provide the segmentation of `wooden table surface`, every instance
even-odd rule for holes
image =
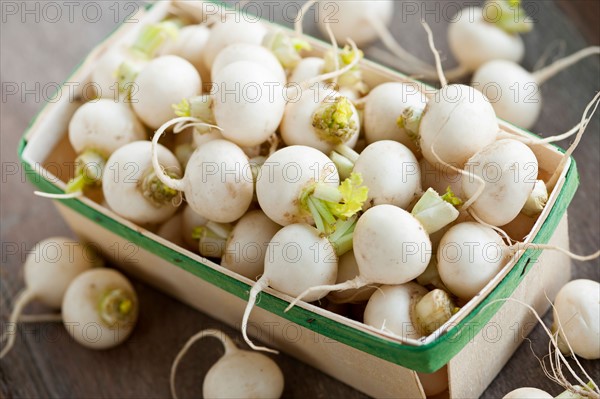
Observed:
[[[17,143],[29,121],[43,105],[45,88],[55,82],[62,82],[78,62],[127,15],[127,4],[110,1],[99,2],[86,8],[90,2],[55,2],[63,14],[57,18],[56,10],[44,7],[44,2],[2,2],[2,17],[0,43],[2,94],[0,135],[2,175],[0,208],[1,264],[1,318],[4,328],[16,294],[23,287],[21,267],[26,251],[38,241],[51,236],[72,234],[50,202],[33,196],[33,186],[25,182],[22,173],[12,173],[18,162],[16,154]],[[66,336],[61,325],[44,324],[21,326],[15,348],[0,364],[0,398],[44,398],[48,397],[89,398],[161,398],[169,396],[168,374],[172,360],[185,341],[198,330],[211,327],[221,328],[242,343],[239,333],[201,314],[140,282],[134,282],[141,304],[140,320],[131,339],[118,348],[100,352],[84,349]],[[527,52],[524,65],[530,71],[549,45],[556,45],[553,56],[571,53],[589,44],[599,45],[600,1],[525,2],[535,8],[536,30],[525,36]],[[600,117],[596,115],[575,155],[581,176],[581,185],[569,210],[571,247],[574,252],[586,254],[598,250],[600,223]],[[560,74],[543,87],[544,103],[542,115],[533,131],[546,136],[565,131],[579,121],[582,110],[600,87],[600,69],[597,57],[585,61]],[[541,356],[546,352],[547,339],[538,325],[530,337],[531,342],[523,344],[482,397],[497,398],[518,387],[535,386],[557,395],[561,389],[545,377],[531,350]],[[361,398],[365,396],[310,367],[282,354],[277,360],[286,378],[285,398]],[[177,382],[180,398],[199,397],[204,374],[222,351],[216,344],[208,341],[194,347],[181,364]],[[394,24],[394,32],[408,48],[424,58],[431,59],[418,18],[404,25]],[[600,280],[599,261],[584,263],[574,262],[573,277]],[[434,26],[442,54],[449,54],[443,35],[446,23],[428,14],[427,18]],[[600,362],[583,362],[591,375],[600,378]],[[7,87],[16,83],[20,89],[18,95],[8,95]],[[7,250],[16,244],[23,250],[16,256]],[[33,312],[44,310],[38,305],[30,305],[27,310]],[[96,4],[102,12],[96,22],[94,12]],[[25,14],[25,8],[34,10],[34,14]],[[18,13],[14,15],[12,5],[17,7]]]

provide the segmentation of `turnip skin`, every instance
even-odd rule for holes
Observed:
[[[237,220],[247,211],[252,201],[254,189],[254,185],[248,158],[238,146],[226,140],[213,140],[199,147],[191,157],[183,179],[185,195],[189,205],[201,216],[218,223],[229,223]],[[206,165],[218,165],[217,173],[208,173],[205,169]],[[226,173],[226,171],[235,171],[235,173]]]
[[[10,323],[16,325],[23,309],[30,301],[37,300],[45,305],[55,309],[60,308],[67,288],[76,277],[98,264],[98,259],[91,249],[72,239],[64,237],[53,237],[41,241],[36,244],[33,251],[27,256],[24,266],[25,289],[20,293],[14,304],[14,308],[10,318]],[[3,333],[0,342],[8,341],[0,353],[0,360],[10,351],[16,340],[16,331],[12,334]]]
[[[524,388],[519,388],[512,391],[505,395],[502,399],[551,399],[555,397],[542,390],[536,388],[528,387],[522,387]]]
[[[243,61],[253,62],[260,65],[271,72],[273,77],[275,77],[282,87],[286,84],[287,80],[285,71],[279,61],[271,51],[260,45],[244,43],[237,43],[229,46],[220,51],[213,63],[211,71],[213,81],[217,81],[216,76],[222,69],[231,64],[236,62]]]
[[[582,358],[591,360],[600,359],[600,284],[592,280],[579,279],[570,282],[561,288],[554,302],[554,330],[559,331],[558,342],[562,352],[569,353],[568,346],[565,341],[569,343],[575,355]]]
[[[451,227],[442,238],[437,251],[438,271],[444,285],[455,295],[462,299],[469,300],[478,294],[481,290],[502,268],[507,260],[506,246],[499,235],[492,229],[478,223],[464,222]]]
[[[204,66],[202,58],[206,44],[210,35],[210,29],[204,25],[191,25],[180,28],[176,39],[168,41],[161,47],[160,51],[161,55],[173,55],[178,56],[188,61],[200,72],[204,72]]]
[[[409,213],[397,207],[390,205],[379,205],[369,209],[359,218],[354,233],[354,251],[360,272],[359,276],[369,283],[378,283],[390,285],[403,284],[417,277],[426,269],[431,257],[431,241],[421,224]]]
[[[378,39],[379,35],[377,30],[373,28],[371,20],[375,20],[384,26],[389,26],[392,20],[393,14],[394,2],[390,0],[384,0],[375,2],[363,0],[356,1],[340,1],[334,2],[322,1],[318,2],[320,19],[318,21],[318,26],[324,36],[328,34],[325,23],[328,22],[337,41],[341,43],[345,42],[347,38],[353,39],[359,47],[365,46]],[[331,6],[335,3],[335,7]]]
[[[465,166],[465,170],[469,175],[462,178],[462,188],[465,198],[472,198],[481,186],[481,182],[469,176],[473,175],[478,176],[485,182],[482,193],[474,201],[471,208],[483,221],[494,226],[501,226],[505,225],[515,218],[523,208],[537,181],[538,169],[538,162],[532,150],[527,146],[519,141],[510,139],[502,139],[487,146],[470,158]]]
[[[270,156],[265,162],[256,183],[256,191],[260,207],[270,219],[283,226],[295,223],[306,223],[310,224],[314,222],[311,214],[300,207],[298,201],[303,189],[314,182],[321,182],[338,188],[340,182],[336,167],[327,156],[313,148],[305,146],[290,146],[281,149]],[[278,195],[273,195],[274,191]]]
[[[416,85],[411,85],[406,83],[388,82],[377,86],[370,92],[365,101],[364,116],[364,122],[365,136],[369,144],[382,140],[395,140],[410,148],[413,153],[417,151],[417,147],[410,134],[405,128],[400,128],[397,123],[398,118],[408,106],[421,111],[425,109],[427,102],[427,97],[420,91]]]
[[[368,198],[364,205],[364,210],[376,205],[389,204],[406,209],[421,190],[421,178],[419,164],[411,150],[402,144],[394,141],[386,140],[376,142],[366,147],[360,155],[354,166],[353,172],[361,174],[365,186],[369,188]]]
[[[229,18],[214,25],[211,29],[210,35],[204,49],[203,59],[205,68],[211,70],[215,60],[220,51],[233,44],[240,43],[245,43],[259,45],[262,43],[263,39],[267,33],[266,27],[261,23],[257,21],[251,21],[241,15],[235,18]]]
[[[105,169],[105,178],[102,186],[105,199],[111,210],[128,220],[141,224],[148,224],[161,223],[173,216],[177,209],[176,203],[168,198],[174,198],[175,194],[158,186],[154,192],[149,191],[145,194],[142,182],[147,176],[151,177],[153,168],[151,159],[152,145],[149,141],[137,141],[124,146],[114,152],[107,162]],[[180,173],[181,168],[177,159],[166,147],[159,145],[159,154],[160,164],[171,173],[175,174]],[[153,202],[152,198],[156,198],[157,202]]]
[[[173,117],[172,105],[180,102],[182,98],[190,98],[200,94],[202,82],[199,73],[191,63],[180,57],[172,55],[166,55],[152,60],[140,71],[135,80],[135,89],[132,93],[132,106],[137,115],[146,125],[155,130],[159,128]]]
[[[116,346],[126,340],[131,333],[137,320],[139,306],[136,293],[129,281],[120,273],[112,269],[98,268],[81,273],[69,286],[63,299],[62,308],[63,321],[68,332],[78,343],[92,349],[106,349]]]
[[[522,38],[517,34],[508,33],[494,24],[489,23],[484,20],[484,9],[477,7],[462,9],[460,15],[454,18],[448,29],[448,40],[453,54],[461,66],[471,71],[475,71],[478,67],[486,62],[497,59],[502,59],[518,63],[524,58],[525,48]]]
[[[77,109],[69,123],[69,141],[78,155],[87,150],[94,150],[107,157],[124,145],[134,141],[146,139],[146,132],[144,127],[127,104],[108,99],[101,99],[97,101],[85,103]]]
[[[226,138],[241,146],[249,147],[259,145],[268,140],[277,129],[284,115],[285,103],[282,86],[272,72],[259,64],[247,61],[238,61],[225,66],[215,74],[214,82],[217,86],[217,92],[213,96],[213,109],[216,122],[221,129],[221,134]],[[235,92],[235,99],[230,93]]]
[[[491,103],[498,117],[524,129],[530,129],[538,119],[542,106],[542,98],[540,90],[532,75],[521,66],[511,61],[503,60],[492,60],[480,66],[472,77],[472,86],[485,93],[489,93]]]
[[[364,323],[377,329],[392,333],[404,338],[418,339],[422,336],[413,320],[413,309],[416,304],[429,290],[413,282],[409,282],[401,285],[385,285],[378,288],[368,301],[364,316]]]
[[[493,107],[482,93],[471,87],[457,84],[443,86],[429,101],[421,120],[419,129],[420,139],[420,147],[425,158],[429,163],[435,166],[440,164],[440,160],[459,168],[463,166],[467,160],[483,148],[495,141],[500,130]]]
[[[173,398],[177,399],[175,387],[175,378],[178,364],[191,346],[197,341],[206,337],[213,337],[219,339],[225,348],[225,353],[211,368],[206,375],[203,384],[203,397],[208,398],[220,398],[224,399],[237,398],[243,399],[258,398],[278,398],[282,396],[284,385],[284,376],[277,364],[267,356],[258,352],[242,350],[238,349],[232,340],[222,331],[209,329],[201,331],[189,339],[177,356],[172,366],[170,378],[171,394]]]
[[[193,238],[194,229],[200,226],[205,226],[209,221],[208,219],[200,215],[196,212],[189,205],[185,205],[185,207],[182,213],[182,233],[183,239],[188,246],[196,251],[198,250],[198,244],[197,240]]]
[[[250,313],[256,302],[258,294],[269,286],[282,293],[292,296],[297,296],[312,287],[332,284],[336,281],[338,265],[338,259],[335,249],[327,237],[323,237],[319,230],[307,224],[291,224],[278,231],[268,245],[264,268],[264,274],[251,289],[247,306],[242,321],[242,333],[246,342],[252,349],[278,353],[270,348],[256,346],[247,335],[247,329]],[[329,290],[314,290],[306,295],[306,301],[315,301],[324,297],[328,294]]]
[[[271,220],[260,210],[255,210],[247,213],[237,222],[227,241],[223,257],[221,261],[222,266],[254,281],[264,272],[264,264],[268,246],[273,237],[282,227]]]
[[[289,78],[289,82],[299,84],[320,75],[322,72],[325,65],[324,59],[316,57],[306,57],[301,60],[294,69]]]

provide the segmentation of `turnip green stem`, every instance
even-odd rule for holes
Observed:
[[[133,86],[136,79],[142,68],[141,64],[135,61],[127,60],[122,63],[119,67],[116,72],[117,76],[117,80],[119,92],[125,94],[127,99],[130,99]]]
[[[330,158],[335,164],[341,179],[345,179],[349,178],[351,174],[355,164],[359,157],[359,154],[349,147],[343,144],[338,144],[330,154]]]
[[[345,179],[349,177],[354,167],[354,163],[347,158],[343,156],[335,151],[332,151],[329,156],[329,157],[336,166],[338,172],[341,179]]]
[[[152,169],[149,169],[139,181],[138,183],[144,197],[154,204],[156,207],[160,207],[172,201],[176,196],[180,195],[178,191],[164,184],[155,173]],[[172,178],[177,178],[178,176],[172,173],[167,173],[168,176]]]
[[[337,219],[345,219],[350,218],[360,211],[368,196],[368,188],[362,185],[362,178],[360,174],[352,173],[350,177],[344,180],[339,187],[333,187],[324,183],[319,182],[311,184],[303,190],[299,198],[300,206],[311,213],[315,222],[317,229],[323,233],[328,234],[332,232]]]
[[[312,124],[320,138],[327,142],[335,144],[343,144],[356,134],[360,128],[353,118],[353,114],[352,105],[348,99],[343,96],[339,96],[332,102],[328,101],[324,101],[314,113],[312,119]]]
[[[134,53],[135,54],[149,59],[154,57],[159,48],[168,40],[177,38],[179,30],[179,24],[172,20],[168,20],[159,23],[147,25],[143,27],[141,32],[136,41],[131,48]]]
[[[439,289],[435,289],[427,294],[417,302],[414,311],[414,316],[417,328],[425,335],[431,334],[449,320],[456,311],[456,307],[451,297],[446,291]]]
[[[356,59],[361,60],[364,56],[363,52],[347,45],[340,51],[337,50],[337,45],[335,51],[327,52],[324,58],[325,64],[324,62],[323,73],[329,73],[337,71],[342,67],[346,67],[356,62]],[[362,93],[366,93],[367,87],[363,81],[362,70],[356,65],[351,68],[337,77],[337,84],[341,87],[345,87],[357,90]]]
[[[432,234],[441,229],[458,218],[459,214],[453,203],[459,201],[450,191],[447,192],[451,194],[448,201],[443,198],[433,189],[429,188],[423,195],[414,207],[411,213],[423,226],[428,234]]]
[[[351,250],[353,245],[353,235],[357,220],[357,216],[355,216],[346,220],[339,220],[336,222],[335,229],[333,233],[329,235],[328,239],[335,249],[338,257],[339,257]]]
[[[277,58],[285,70],[286,69],[293,69],[302,59],[300,52],[305,51],[309,51],[312,49],[309,43],[299,38],[292,38],[283,32],[281,31],[272,31],[267,34],[263,40],[263,46],[270,50]]]
[[[483,16],[484,20],[499,27],[501,29],[510,34],[525,33],[531,31],[533,28],[533,22],[529,20],[525,11],[521,6],[521,0],[486,0],[483,11]]]
[[[545,184],[543,180],[537,180],[532,191],[529,196],[521,212],[530,217],[534,217],[540,214],[543,210],[548,200],[549,195]]]
[[[420,140],[419,130],[421,119],[422,119],[423,109],[419,109],[414,107],[408,107],[404,109],[402,114],[398,117],[397,122],[398,127],[405,130],[408,136],[414,143],[418,145]]]
[[[65,192],[69,194],[82,191],[87,186],[98,185],[101,181],[106,160],[105,157],[96,151],[92,150],[86,150],[77,157],[75,161],[75,176],[67,184]]]
[[[199,247],[202,254],[206,256],[213,256],[218,257],[222,256],[224,249],[225,251],[226,244],[233,229],[232,225],[209,221],[206,225],[197,227],[192,231],[192,238],[199,240]]]
[[[176,116],[181,117],[191,117],[196,119],[200,122],[212,125],[216,125],[216,122],[213,111],[213,100],[211,96],[207,95],[201,95],[188,99],[184,99],[178,104],[172,106]],[[196,131],[202,134],[209,133],[212,129],[211,127],[198,125],[195,127]]]
[[[134,295],[130,292],[120,288],[111,290],[105,293],[98,304],[98,309],[101,320],[108,326],[112,327],[119,323],[124,323],[131,322],[136,318],[137,304]]]

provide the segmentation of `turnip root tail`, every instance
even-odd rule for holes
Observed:
[[[467,211],[474,219],[474,220],[483,225],[492,229],[501,235],[507,245],[511,245],[515,240],[511,239],[509,235],[502,229],[499,227],[490,224],[484,221],[475,213],[473,209],[468,209]]]
[[[200,332],[191,337],[177,355],[172,365],[170,375],[170,386],[171,394],[174,399],[177,399],[175,380],[177,368],[180,362],[183,357],[194,343],[206,337],[212,337],[221,341],[225,350],[224,356],[232,353],[238,350],[238,349],[234,342],[222,331],[214,329],[207,329]]]
[[[166,174],[164,169],[160,164],[158,158],[158,142],[160,138],[169,127],[174,126],[174,132],[177,133],[188,127],[195,126],[201,126],[213,128],[221,130],[218,126],[207,124],[196,118],[187,116],[185,117],[180,117],[172,119],[161,126],[155,133],[152,140],[152,164],[156,175],[161,182],[166,186],[177,191],[184,191],[185,185],[184,180],[173,178]]]
[[[269,286],[269,280],[263,275],[253,286],[250,291],[248,303],[244,312],[243,316],[241,329],[243,337],[246,342],[253,350],[264,351],[276,354],[280,353],[275,350],[265,347],[258,346],[253,343],[248,336],[247,333],[248,324],[250,313],[256,302],[256,299],[259,293]]]
[[[600,46],[590,46],[574,53],[564,58],[560,59],[549,65],[533,73],[535,80],[538,85],[542,85],[545,81],[549,79],[559,72],[567,68],[585,58],[589,56],[600,54]]]
[[[578,145],[584,132],[592,117],[596,111],[600,102],[600,92],[598,92],[590,102],[585,109],[580,123],[578,132],[574,141],[564,154],[561,161],[553,174],[546,184],[548,188],[549,194],[553,190],[560,176],[565,165]]]
[[[325,26],[331,42],[332,48],[333,58],[334,64],[334,68],[333,72],[337,72],[340,68],[338,52],[339,52],[338,43],[331,28],[330,22],[326,21]],[[333,85],[337,85],[338,80],[339,76],[336,76],[333,80]]]
[[[306,296],[311,293],[315,292],[324,291],[339,291],[351,289],[358,289],[363,287],[371,283],[366,281],[360,276],[355,278],[342,283],[330,285],[325,285],[312,287],[307,289],[293,300],[290,304],[285,310],[286,313],[295,306]]]
[[[579,255],[569,251],[563,248],[552,245],[545,244],[531,243],[517,243],[509,247],[512,251],[516,252],[522,250],[532,249],[537,250],[542,250],[546,249],[559,251],[560,252],[575,260],[582,261],[587,261],[594,260],[600,257],[600,250],[592,254],[588,255]]]
[[[0,338],[0,342],[7,340],[6,346],[4,348],[0,353],[0,359],[2,359],[10,350],[13,346],[15,342],[17,334],[16,327],[19,317],[22,312],[23,308],[35,297],[34,291],[24,290],[18,296],[15,303],[14,308],[9,320],[9,325],[14,326],[15,330],[11,335],[7,332],[3,334]]]
[[[538,313],[532,306],[514,298],[503,298],[494,300],[484,306],[484,308],[498,302],[504,302],[508,301],[517,303],[527,308],[534,316],[542,327],[547,336],[550,338],[549,344],[550,352],[549,356],[552,374],[547,371],[546,367],[542,364],[544,371],[548,378],[557,383],[567,390],[583,397],[592,398],[600,398],[600,392],[597,385],[583,368],[575,355],[573,357],[586,378],[592,383],[587,385],[573,369],[559,349],[557,339],[557,335],[553,334],[545,324]],[[573,386],[562,373],[562,365],[566,367],[573,377],[580,385],[580,387]],[[554,353],[555,361],[552,360],[552,348],[554,348]],[[566,344],[570,346],[567,340]]]
[[[59,194],[49,193],[38,191],[34,191],[34,195],[45,198],[62,200],[79,198],[83,196],[83,192],[81,191],[75,191],[77,192]]]
[[[49,313],[47,314],[34,314],[20,315],[18,322],[21,323],[35,323],[58,322],[63,322],[62,313]]]
[[[317,0],[309,0],[303,5],[299,12],[299,17],[298,15],[294,24],[294,28],[296,35],[300,37],[301,36],[303,35],[303,24],[304,18],[310,8],[315,4]]]
[[[423,20],[421,22],[427,34],[429,46],[435,58],[435,63],[438,76],[441,86],[444,87],[448,85],[448,83],[443,70],[439,53],[436,48],[434,43],[433,34],[428,24]]]

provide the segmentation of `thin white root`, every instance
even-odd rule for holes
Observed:
[[[550,339],[549,345],[555,348],[556,361],[558,365],[554,365],[552,361],[552,356],[550,356],[551,363],[551,367],[557,378],[552,378],[544,368],[544,371],[549,378],[556,382],[564,388],[574,392],[574,388],[562,374],[561,367],[564,365],[581,386],[587,386],[575,372],[558,348],[558,344],[556,340],[556,336],[552,333],[544,323],[540,316],[534,308],[528,304],[514,298],[503,298],[494,300],[484,306],[482,310],[491,305],[497,302],[504,302],[509,301],[521,304],[531,311],[534,316],[541,325],[544,331]],[[582,395],[591,398],[599,398],[600,396],[594,392],[587,391]],[[557,367],[561,377],[556,376],[556,371]]]
[[[374,28],[382,42],[389,51],[399,59],[396,60],[399,65],[402,65],[406,73],[419,73],[429,78],[436,76],[436,72],[434,67],[411,54],[401,46],[388,29],[382,22],[372,15],[365,15],[365,17],[371,26]]]
[[[541,70],[544,66],[545,67],[548,61],[553,55],[553,54],[557,48],[556,55],[558,57],[563,57],[564,51],[565,53],[566,44],[565,40],[554,40],[551,44],[547,46],[542,55],[536,62],[532,70],[535,71]]]
[[[340,69],[329,73],[322,74],[313,78],[307,80],[303,82],[299,85],[301,90],[307,90],[313,84],[332,79],[334,79],[348,72],[356,66],[360,61],[362,57],[355,56],[351,63]],[[354,53],[358,54],[358,48],[353,40],[348,39]],[[292,86],[291,89],[297,90],[297,87]]]
[[[579,51],[564,58],[560,59],[549,65],[533,73],[533,77],[538,85],[542,85],[545,81],[549,79],[559,72],[567,68],[585,58],[589,56],[600,54],[600,46],[590,46]]]
[[[325,20],[325,26],[331,42],[334,61],[334,72],[337,72],[340,68],[338,52],[338,43],[334,35],[329,22]],[[333,85],[337,85],[338,80],[339,76],[336,76],[333,80]]]
[[[248,323],[252,308],[255,306],[256,300],[259,293],[269,286],[269,280],[263,275],[253,286],[250,291],[248,303],[245,310],[243,315],[242,324],[241,328],[243,337],[245,341],[253,350],[264,351],[276,354],[280,353],[275,350],[265,347],[258,346],[253,343],[250,339],[247,334]]]
[[[359,275],[355,279],[349,280],[343,283],[336,284],[332,285],[325,285],[312,287],[307,289],[293,300],[284,312],[288,312],[290,310],[295,306],[307,295],[314,292],[325,291],[331,292],[332,291],[341,291],[351,289],[357,289],[363,287],[371,283],[364,281]]]
[[[444,167],[450,168],[450,169],[466,178],[472,178],[476,180],[479,186],[476,192],[469,198],[465,200],[460,209],[461,211],[465,211],[469,209],[472,204],[480,197],[484,190],[486,185],[485,181],[479,176],[475,174],[456,167],[442,160],[435,150],[435,146],[440,137],[440,133],[438,132],[431,145],[431,151],[437,162]]]
[[[294,29],[297,36],[299,37],[303,35],[303,23],[305,16],[310,8],[315,4],[317,0],[309,0],[303,5],[299,12],[299,16],[297,16],[294,25]]]
[[[193,126],[201,126],[213,128],[221,130],[218,126],[205,123],[198,119],[197,118],[185,116],[172,119],[161,126],[155,133],[152,139],[152,164],[156,175],[162,183],[173,190],[184,191],[185,183],[183,179],[175,179],[167,175],[164,169],[160,164],[158,158],[158,142],[160,138],[169,127],[174,126],[174,132],[178,133],[187,128]]]
[[[511,245],[516,241],[512,239],[504,230],[499,227],[491,225],[479,218],[479,217],[475,212],[473,209],[468,209],[468,213],[475,219],[475,221],[483,225],[492,229],[498,233],[502,236],[504,240],[506,245]]]
[[[562,331],[562,324],[559,316],[555,311],[555,306],[546,294],[546,298],[549,302],[553,310],[553,315],[555,319],[555,323],[558,324],[558,329],[555,334],[555,338],[558,344],[560,338],[566,344],[574,360],[584,375],[587,380],[593,382],[597,393],[600,394],[600,390],[593,380],[581,364],[577,356],[575,355],[571,345],[567,337],[559,337],[559,331]],[[578,394],[577,387],[573,387]],[[561,377],[562,373],[559,366],[559,370]],[[569,382],[564,377],[562,380]],[[567,324],[569,321],[567,319]]]
[[[423,71],[413,72],[404,72],[410,69],[394,55],[383,49],[376,47],[370,47],[366,51],[370,59],[388,64],[413,79],[420,80],[437,80],[439,77],[436,71],[425,73]],[[468,69],[460,65],[444,72],[444,74],[449,81],[459,81],[463,79],[472,72]]]
[[[0,359],[2,359],[10,350],[14,345],[16,339],[17,333],[17,323],[24,307],[35,297],[35,292],[25,289],[18,295],[14,305],[14,308],[9,320],[9,325],[13,325],[15,329],[14,333],[10,334],[8,332],[4,333],[0,337],[0,342],[7,340],[6,345],[0,353]]]
[[[212,337],[221,341],[225,350],[224,356],[232,353],[238,350],[238,349],[234,342],[222,331],[214,329],[208,329],[199,332],[190,338],[177,355],[172,365],[170,375],[170,386],[171,394],[174,399],[177,399],[175,380],[177,368],[180,362],[183,357],[194,343],[206,337]]]
[[[582,116],[578,132],[574,141],[564,154],[554,173],[546,184],[549,193],[551,193],[559,178],[565,165],[568,161],[572,154],[579,144],[587,126],[591,120],[592,117],[595,113],[600,103],[600,92],[598,92],[586,107]]]
[[[575,254],[563,248],[552,245],[547,244],[529,243],[516,243],[509,247],[512,250],[516,252],[522,250],[532,249],[537,250],[546,250],[544,249],[554,250],[558,251],[566,255],[575,260],[582,261],[588,261],[596,259],[600,257],[600,250],[592,254],[588,255],[581,255]]]
[[[441,86],[444,87],[448,85],[448,82],[444,74],[439,53],[435,46],[432,32],[428,24],[423,20],[421,22],[427,34],[429,46],[435,58],[435,62],[436,68]]]
[[[62,200],[79,198],[83,196],[83,192],[82,191],[78,191],[71,193],[65,193],[59,194],[49,193],[38,191],[34,191],[34,195],[45,198]]]

